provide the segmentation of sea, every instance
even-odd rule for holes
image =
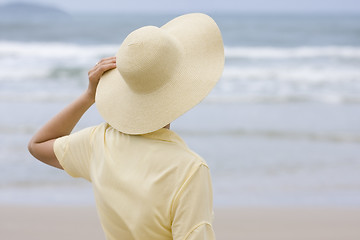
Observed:
[[[218,24],[223,36],[226,62],[222,77],[212,92],[202,103],[182,116],[172,124],[172,129],[180,135],[192,149],[206,160],[211,170],[215,207],[279,206],[360,207],[360,15],[340,14],[233,13],[229,14],[210,14]],[[27,143],[36,130],[49,119],[78,96],[87,86],[87,73],[101,58],[115,55],[121,43],[130,32],[145,25],[160,26],[180,14],[109,14],[79,13],[60,19],[32,19],[0,20],[0,204],[39,205],[95,205],[90,184],[84,180],[71,178],[64,172],[48,166],[34,159],[27,151]],[[104,121],[97,112],[96,107],[92,107],[84,116],[75,130],[98,124]]]

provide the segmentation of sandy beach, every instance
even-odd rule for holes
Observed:
[[[216,216],[214,226],[217,238],[221,240],[238,240],[242,239],[251,240],[350,240],[356,240],[360,239],[360,208],[327,208],[263,207],[239,207],[237,208],[221,208],[215,209]],[[95,207],[91,206],[82,207],[68,206],[58,206],[54,207],[48,206],[43,207],[39,206],[10,206],[2,205],[0,208],[0,227],[1,239],[17,240],[24,239],[30,240],[61,239],[81,239],[96,240],[105,239],[98,220]]]

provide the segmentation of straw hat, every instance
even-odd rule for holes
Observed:
[[[145,26],[130,33],[122,43],[116,55],[116,68],[104,73],[97,87],[96,100],[96,105],[101,115],[112,127],[126,134],[143,134],[155,131],[165,126],[192,108],[207,96],[221,76],[224,64],[224,49],[220,31],[214,20],[205,14],[193,13],[178,17],[159,28],[154,26]]]

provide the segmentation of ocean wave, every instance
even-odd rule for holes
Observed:
[[[226,58],[230,60],[226,62],[221,80],[215,88],[216,102],[266,102],[319,101],[329,103],[358,103],[360,94],[360,47],[343,46],[313,47],[308,46],[298,47],[246,47],[242,46],[230,47],[226,46],[225,51]],[[61,101],[68,93],[70,89],[78,90],[83,89],[87,82],[87,72],[102,57],[114,55],[119,46],[111,44],[91,45],[82,45],[71,43],[61,43],[20,42],[0,41],[0,64],[3,68],[0,72],[1,93],[0,98],[6,101],[20,101],[28,99],[32,101]],[[48,90],[44,85],[57,90],[55,95],[53,90],[50,95],[45,93],[39,93],[38,89]]]
[[[235,58],[252,59],[267,59],[267,60],[283,58],[338,57],[347,57],[356,58],[359,62],[349,64],[342,62],[325,62],[309,61],[295,62],[289,61],[285,63],[277,64],[270,62],[260,65],[251,62],[243,63],[227,63],[224,70],[223,79],[238,80],[246,79],[250,81],[255,80],[268,80],[318,82],[349,81],[356,81],[360,79],[360,69],[357,67],[360,62],[360,47],[332,47],[296,47],[292,48],[258,47],[225,47],[226,58],[230,59]],[[0,41],[0,63],[2,67],[0,74],[0,81],[32,79],[51,79],[68,78],[72,79],[86,76],[87,71],[102,57],[114,55],[117,50],[118,46],[109,44],[99,45],[81,45],[65,43],[32,43],[10,42]]]
[[[246,66],[225,66],[223,74],[223,80],[240,80],[255,81],[257,80],[270,81],[295,82],[308,84],[310,82],[316,83],[323,82],[342,82],[340,83],[359,81],[360,79],[360,69],[354,66],[340,65],[336,68],[331,65],[320,66],[304,63],[301,65],[290,65],[286,66],[282,65],[266,66],[258,66],[254,65]]]
[[[102,45],[82,45],[69,43],[53,42],[32,42],[26,43],[22,42],[0,41],[0,54],[1,58],[8,57],[33,57],[38,58],[61,59],[66,58],[81,59],[84,61],[88,58],[108,56],[111,56],[115,54],[119,46],[117,45],[106,44]]]
[[[2,41],[0,44],[0,63],[2,67],[2,71],[0,73],[0,81],[8,81],[34,79],[49,79],[70,78],[71,80],[87,73],[88,69],[96,64],[101,58],[114,55],[118,46],[110,45],[80,45],[64,43],[38,43],[6,42]]]
[[[83,45],[71,43],[53,42],[22,42],[0,41],[0,59],[6,57],[30,57],[56,59],[65,59],[69,58],[80,59],[84,61],[89,58],[96,58],[114,55],[120,46],[119,44],[101,44]],[[354,46],[307,46],[285,47],[281,47],[259,46],[255,47],[251,46],[225,46],[225,54],[226,58],[272,59],[285,58],[313,58],[324,57],[353,58],[360,59],[360,47]]]
[[[360,104],[360,96],[347,96],[331,94],[316,94],[316,93],[304,95],[299,94],[297,95],[289,93],[289,94],[278,95],[272,94],[274,95],[246,94],[233,94],[221,95],[211,94],[203,101],[211,104],[236,104],[259,103],[268,103],[277,104],[292,103],[313,102],[317,102],[329,104]]]
[[[358,68],[346,66],[339,66],[335,68],[331,66],[324,66],[320,68],[309,65],[301,66],[238,66],[226,66],[221,80],[216,86],[214,90],[219,97],[215,101],[228,102],[314,102],[337,103],[359,103],[360,89],[360,71]]]
[[[360,59],[360,47],[350,46],[310,46],[288,47],[231,47],[227,46],[225,49],[225,53],[226,57],[230,59],[234,58],[249,59],[286,59],[309,58],[343,58]]]

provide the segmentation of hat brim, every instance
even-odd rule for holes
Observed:
[[[145,94],[137,93],[131,90],[122,77],[118,70],[114,69],[104,73],[99,82],[96,94],[96,105],[98,110],[102,116],[111,126],[120,131],[127,134],[143,134],[155,131],[165,126],[201,102],[210,92],[220,78],[224,67],[224,50],[223,43],[220,31],[214,20],[205,14],[197,13],[193,13],[177,17],[161,27],[177,39],[182,44],[183,50],[183,60],[177,72],[172,77],[171,84],[167,84],[155,91]]]

